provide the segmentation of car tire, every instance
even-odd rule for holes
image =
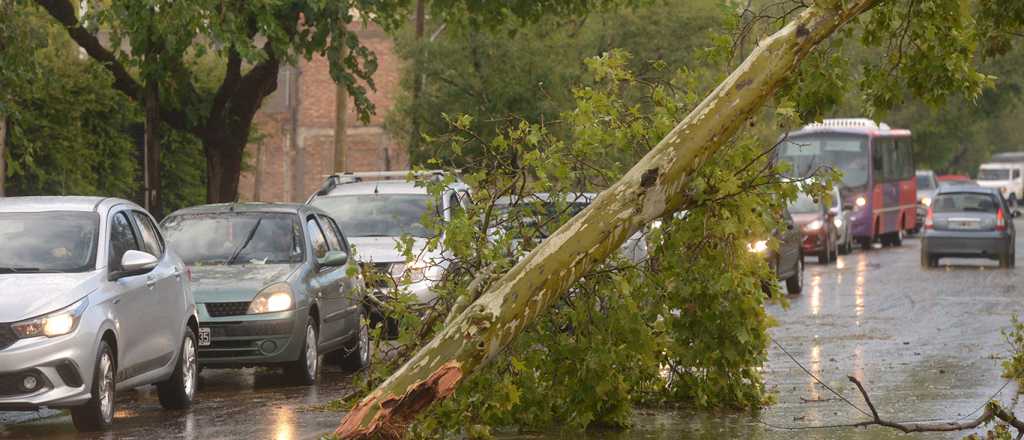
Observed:
[[[891,233],[889,241],[891,246],[898,247],[902,246],[904,237],[904,231],[901,226],[896,232]]]
[[[182,342],[180,355],[173,374],[168,380],[157,384],[157,390],[160,403],[163,408],[175,410],[186,409],[192,405],[198,385],[198,348],[197,335],[188,326]]]
[[[91,390],[92,397],[83,405],[71,409],[72,421],[77,430],[84,432],[94,432],[109,429],[113,421],[114,408],[116,391],[116,362],[112,349],[105,339],[100,343],[93,375]]]
[[[786,286],[788,294],[794,295],[802,293],[803,286],[804,264],[803,258],[802,257],[797,259],[797,267],[795,273],[786,279]]]
[[[304,385],[311,385],[315,384],[319,377],[320,368],[321,362],[318,343],[319,341],[319,334],[317,325],[313,317],[309,316],[307,320],[303,334],[303,342],[300,355],[298,359],[288,364],[285,368],[285,374],[293,379],[298,383]]]
[[[921,255],[920,259],[922,268],[923,267],[928,268],[934,267],[932,263],[932,261],[933,257],[925,251],[922,249]]]
[[[371,361],[371,347],[369,322],[364,311],[360,316],[358,331],[352,346],[343,348],[340,352],[339,364],[345,370],[351,372],[359,371],[369,366]]]
[[[831,263],[832,251],[832,245],[830,237],[826,236],[826,241],[823,249],[819,252],[817,256],[819,264],[827,265]]]
[[[999,256],[999,266],[1002,268],[1011,268],[1011,257],[1009,253],[1007,253]]]

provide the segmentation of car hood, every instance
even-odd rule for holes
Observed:
[[[816,213],[792,213],[793,220],[795,225],[800,226],[804,226],[810,223],[815,220],[823,220],[823,215]]]
[[[95,290],[102,280],[103,274],[102,270],[83,273],[48,273],[26,274],[0,274],[0,322],[14,322],[34,317],[55,311],[72,304]]]
[[[195,266],[191,267],[192,277],[192,289],[194,298],[196,303],[249,301],[263,288],[272,284],[286,281],[288,277],[299,265],[295,264],[281,264],[259,265],[241,265]]]
[[[390,263],[405,262],[405,257],[396,249],[399,237],[350,237],[349,242],[355,249],[356,259],[362,263]],[[413,254],[418,255],[426,245],[426,239],[420,238],[414,238]]]

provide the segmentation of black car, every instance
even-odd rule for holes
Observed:
[[[767,240],[760,240],[747,245],[750,252],[763,253],[769,265],[775,272],[779,280],[785,280],[787,294],[798,294],[802,292],[803,286],[803,277],[804,265],[801,244],[803,240],[802,234],[796,227],[793,217],[788,210],[783,210],[783,218],[786,226],[782,231],[776,231],[776,238],[779,242],[778,250],[771,250]]]
[[[1015,266],[1015,231],[1010,208],[998,190],[991,188],[964,186],[942,186],[937,192],[926,215],[921,246],[921,265],[927,267],[937,267],[940,258],[947,257],[974,258],[985,258],[999,261],[1001,267],[1009,268]]]

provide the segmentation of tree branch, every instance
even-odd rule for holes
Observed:
[[[107,69],[114,77],[114,87],[131,98],[136,100],[140,98],[141,86],[127,71],[124,67],[116,58],[113,53],[104,47],[96,36],[88,32],[78,21],[75,10],[70,1],[66,0],[36,0],[37,4],[44,8],[51,16],[64,26],[70,37],[91,57]]]
[[[1024,423],[994,400],[989,402],[980,416],[975,419],[966,421],[924,422],[911,422],[903,423],[886,420],[881,418],[863,385],[858,379],[852,376],[848,376],[849,380],[856,385],[869,408],[873,416],[873,420],[859,423],[851,426],[865,427],[875,425],[887,427],[899,430],[905,433],[922,432],[939,432],[960,431],[974,429],[997,418],[1018,430],[1018,433],[1024,433]]]

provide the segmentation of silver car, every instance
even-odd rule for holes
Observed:
[[[963,186],[940,187],[932,202],[925,219],[924,232],[921,243],[921,265],[927,267],[936,267],[942,257],[983,258],[998,260],[1001,267],[1008,268],[1015,266],[1015,231],[1011,211],[1006,201],[996,189],[990,188]]]
[[[0,198],[0,302],[0,410],[35,410],[41,407],[70,408],[74,425],[81,431],[103,430],[112,424],[116,390],[156,383],[160,402],[166,408],[180,409],[191,405],[197,384],[197,319],[187,274],[181,260],[166,246],[153,218],[137,205],[120,199],[79,197],[32,197],[24,198]]]

